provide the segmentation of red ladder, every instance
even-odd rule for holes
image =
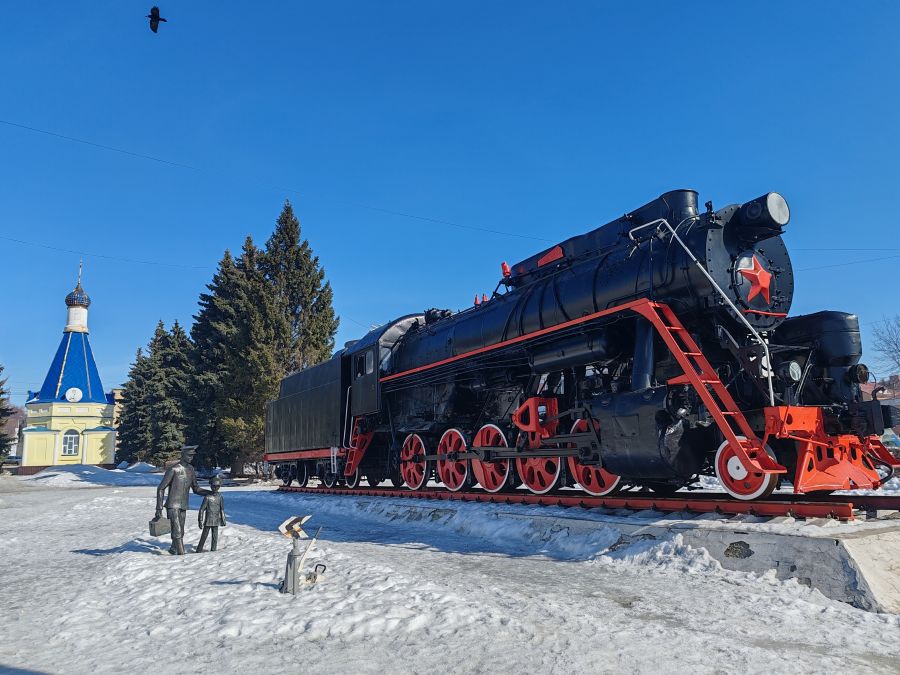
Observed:
[[[742,412],[693,338],[668,305],[647,300],[636,304],[631,308],[652,323],[685,373],[667,381],[669,385],[690,384],[696,391],[723,435],[744,465],[764,473],[787,473],[787,469],[776,462],[764,449],[762,443],[753,431]]]

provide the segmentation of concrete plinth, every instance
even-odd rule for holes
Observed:
[[[510,531],[532,543],[556,542],[569,536],[596,538],[616,542],[607,549],[612,553],[634,543],[650,540],[666,541],[680,535],[684,544],[704,549],[726,569],[761,574],[774,570],[778,579],[792,579],[818,590],[827,597],[870,611],[900,613],[900,522],[893,512],[881,518],[865,517],[846,522],[827,519],[764,518],[746,515],[729,518],[718,514],[662,513],[650,510],[637,513],[603,509],[563,509],[552,507],[500,507],[459,502],[444,503],[438,507],[389,498],[359,498],[350,507],[360,517],[386,518],[391,521],[440,523],[465,535],[471,534],[467,524],[475,517],[510,521]],[[498,522],[490,531],[501,532],[506,528]]]
[[[614,515],[589,518],[530,515],[502,512],[497,517],[519,520],[524,518],[533,521],[536,527],[564,527],[573,533],[585,534],[599,526],[614,527],[621,533],[619,547],[638,540],[657,539],[661,541],[680,533],[685,544],[704,549],[726,569],[763,574],[774,569],[778,579],[794,579],[821,592],[827,597],[851,604],[864,610],[900,613],[900,523],[895,519],[855,521],[845,523],[824,519],[803,521],[786,518],[737,517],[728,519],[712,514],[690,517],[682,513],[649,519],[646,513],[624,517]]]

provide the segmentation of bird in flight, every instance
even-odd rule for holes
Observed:
[[[150,28],[152,32],[157,33],[160,22],[167,22],[167,19],[161,17],[159,8],[157,6],[153,6],[150,11],[150,14],[145,17],[150,19]]]

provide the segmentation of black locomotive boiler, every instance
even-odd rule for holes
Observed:
[[[799,493],[878,487],[892,475],[898,464],[879,440],[884,428],[900,422],[896,409],[861,397],[860,384],[867,381],[857,316],[832,310],[788,318],[795,284],[791,263],[782,235],[791,215],[784,197],[773,192],[744,203],[715,210],[709,201],[701,211],[695,190],[674,190],[590,232],[573,237],[510,267],[505,263],[495,292],[464,311],[431,310],[398,318],[351,342],[326,362],[288,376],[267,411],[266,456],[287,484],[317,476],[328,486],[356,487],[364,476],[371,486],[387,480],[420,491],[432,480],[455,492],[475,487],[492,492],[524,487],[537,494],[575,486],[597,497],[635,486],[667,493],[696,482],[701,475],[715,475],[731,496],[746,500],[768,496],[782,480]]]

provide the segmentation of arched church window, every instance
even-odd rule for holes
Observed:
[[[80,433],[76,430],[69,430],[64,433],[63,440],[62,455],[67,456],[76,456],[79,454],[80,438]]]

